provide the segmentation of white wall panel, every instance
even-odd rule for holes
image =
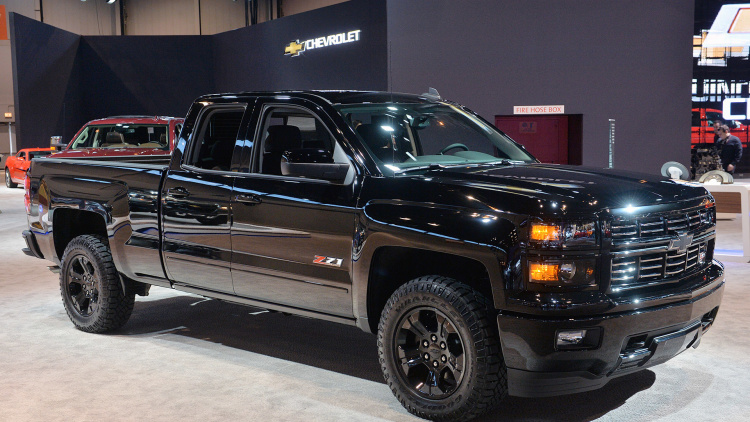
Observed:
[[[348,0],[282,0],[282,12],[283,16],[287,16],[312,10],[344,2]],[[274,11],[274,17],[276,16]]]
[[[200,0],[201,18],[201,31],[202,35],[208,35],[237,29],[245,26],[245,6],[243,1],[221,0]]]
[[[125,0],[125,35],[199,35],[198,16],[198,0]]]
[[[118,35],[119,4],[108,4],[103,0],[91,0],[87,1],[75,0],[42,0],[43,22],[74,33],[84,35]]]

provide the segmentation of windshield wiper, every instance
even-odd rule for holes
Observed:
[[[395,174],[401,174],[413,171],[424,170],[436,170],[446,168],[447,166],[443,164],[439,164],[433,163],[432,164],[421,166],[409,167],[395,172]]]

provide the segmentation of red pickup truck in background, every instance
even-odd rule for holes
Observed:
[[[692,111],[692,132],[691,141],[692,145],[704,143],[710,144],[714,144],[714,134],[713,125],[716,120],[721,121],[729,126],[731,134],[738,137],[746,148],[749,139],[748,134],[750,127],[736,120],[725,120],[721,110],[708,108],[694,108]]]
[[[67,145],[52,145],[65,147],[62,151],[54,154],[55,158],[97,158],[131,156],[169,156],[175,145],[175,141],[182,127],[184,119],[180,118],[159,116],[116,116],[91,121],[84,125]]]
[[[735,173],[735,178],[738,173],[750,173],[750,153],[747,149],[748,145],[750,127],[736,120],[724,120],[722,110],[707,108],[692,108],[691,155],[691,175],[696,179],[708,171],[721,169],[720,164],[718,150],[714,144],[714,132],[713,125],[716,120],[721,121],[730,128],[730,134],[738,137],[742,143],[745,150],[742,158]]]

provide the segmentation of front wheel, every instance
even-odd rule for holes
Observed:
[[[440,421],[463,421],[472,419],[494,408],[507,394],[506,368],[502,356],[495,321],[488,300],[480,293],[468,286],[455,280],[439,276],[425,276],[410,281],[395,291],[386,304],[381,315],[378,331],[378,347],[381,366],[387,383],[396,397],[409,412],[424,418]]]
[[[60,289],[63,303],[69,318],[79,330],[94,333],[101,333],[117,329],[126,323],[132,312],[136,293],[124,294],[119,277],[106,238],[92,235],[83,235],[75,238],[68,244],[63,255],[60,276]]]
[[[6,167],[5,170],[5,183],[7,188],[16,188],[18,185],[12,181],[9,170],[10,169]]]

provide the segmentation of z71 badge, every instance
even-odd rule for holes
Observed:
[[[338,258],[329,257],[321,256],[315,256],[313,263],[324,265],[339,267],[341,267],[343,260],[344,259]]]

